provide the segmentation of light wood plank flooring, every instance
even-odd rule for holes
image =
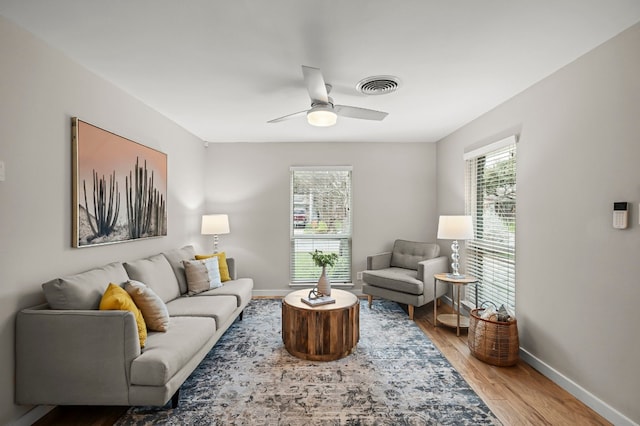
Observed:
[[[457,338],[455,329],[443,326],[433,327],[433,304],[429,304],[415,310],[414,319],[423,331],[434,343],[454,367],[465,379],[498,418],[506,425],[611,425],[609,422],[570,394],[521,360],[514,367],[498,367],[487,364],[472,356],[467,346],[467,330],[461,331],[461,335]],[[438,307],[438,312],[453,312],[448,305],[443,304]]]
[[[606,420],[564,390],[522,361],[512,367],[497,367],[486,364],[478,360],[471,355],[466,343],[466,331],[462,332],[460,337],[456,336],[455,330],[442,326],[433,328],[433,305],[429,304],[415,310],[415,321],[500,420],[506,425],[611,425]],[[58,407],[34,424],[38,426],[57,425],[107,426],[113,424],[127,407]],[[450,307],[444,304],[438,308],[438,312],[451,312]]]

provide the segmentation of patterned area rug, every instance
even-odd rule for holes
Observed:
[[[392,302],[376,300],[371,310],[366,302],[361,302],[360,319],[360,341],[354,353],[340,360],[329,362],[304,361],[290,355],[284,347],[281,337],[281,300],[258,299],[251,302],[245,311],[243,320],[234,323],[181,388],[179,408],[131,407],[117,425],[143,425],[152,424],[185,425],[492,425],[501,423],[419,328],[398,305]]]

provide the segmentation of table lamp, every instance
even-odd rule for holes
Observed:
[[[452,272],[446,276],[450,278],[459,279],[465,278],[465,275],[459,272],[459,245],[458,240],[468,240],[474,238],[474,232],[472,222],[472,217],[462,215],[454,216],[442,215],[439,219],[437,238],[442,239],[454,240],[451,246],[452,252],[451,256],[452,262]]]
[[[214,253],[218,253],[218,234],[228,234],[230,231],[228,217],[228,215],[224,214],[211,214],[207,215],[203,215],[202,217],[201,234],[206,235],[214,235]]]

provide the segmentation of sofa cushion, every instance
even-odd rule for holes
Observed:
[[[153,290],[161,299],[165,303],[180,296],[180,288],[175,274],[166,257],[162,254],[158,254],[147,258],[124,263],[124,267],[131,279],[142,282]]]
[[[202,260],[214,257],[217,257],[218,259],[219,268],[221,277],[221,281],[224,282],[231,280],[225,252],[221,252],[217,253],[201,255],[195,255],[196,260]]]
[[[212,257],[204,260],[187,260],[183,261],[187,278],[188,294],[193,295],[215,288],[222,286],[218,265],[218,261],[217,257]]]
[[[215,333],[215,322],[212,318],[181,317],[171,318],[169,328],[166,333],[149,332],[146,346],[141,355],[134,359],[131,365],[131,384],[146,386],[163,386],[184,366],[192,359],[199,350],[208,343]]]
[[[174,272],[180,288],[180,294],[186,294],[188,290],[184,266],[182,261],[195,259],[195,250],[193,246],[191,245],[161,253],[166,257]]]
[[[369,270],[363,272],[363,281],[370,285],[400,292],[418,295],[423,294],[424,287],[423,282],[417,279],[417,272],[408,268],[390,268],[378,270]]]
[[[432,243],[415,242],[403,240],[396,240],[392,251],[391,264],[392,267],[396,267],[417,270],[419,262],[425,260],[434,258],[438,256],[441,248],[436,244]]]
[[[144,284],[138,281],[130,280],[125,284],[124,288],[131,297],[136,305],[140,310],[144,319],[148,329],[150,330],[163,332],[167,330],[169,323],[169,314],[165,304],[155,292]]]
[[[145,322],[141,312],[134,302],[130,295],[122,288],[116,284],[110,283],[101,299],[99,306],[99,310],[108,310],[129,311],[133,314],[136,321],[140,346],[142,348],[144,347],[147,337],[147,330]]]
[[[49,306],[53,309],[97,310],[99,306],[102,296],[111,282],[122,286],[129,278],[121,262],[110,263],[110,264],[81,273],[52,280],[42,285],[45,297]]]
[[[236,297],[237,307],[245,305],[251,300],[253,288],[253,279],[249,278],[240,278],[240,279],[224,282],[221,287],[200,293],[198,296],[211,296],[228,295]]]
[[[190,317],[207,317],[214,318],[216,323],[216,327],[220,328],[223,324],[227,322],[237,308],[236,297],[232,296],[221,295],[214,297],[184,296],[167,303],[167,307],[171,317],[185,316]]]

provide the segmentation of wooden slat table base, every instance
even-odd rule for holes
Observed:
[[[291,355],[307,360],[320,361],[330,361],[342,358],[353,352],[359,340],[359,301],[353,294],[339,290],[332,290],[332,297],[337,299],[335,304],[311,307],[301,302],[300,298],[308,294],[308,290],[299,290],[286,296],[282,304],[282,336],[285,347]]]

